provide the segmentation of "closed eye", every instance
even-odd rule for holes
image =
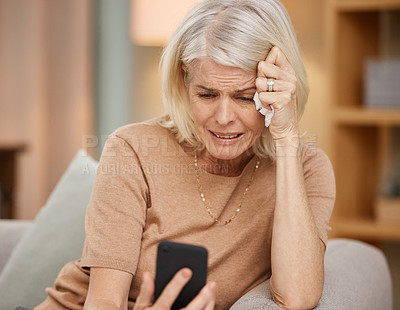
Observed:
[[[215,94],[205,93],[199,93],[197,96],[200,98],[210,99],[211,98],[215,98],[216,96]]]
[[[243,101],[250,102],[254,102],[253,98],[247,97],[239,97],[238,99]]]

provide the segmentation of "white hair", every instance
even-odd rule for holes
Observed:
[[[192,70],[197,59],[208,57],[220,65],[237,67],[249,72],[257,72],[258,63],[264,60],[273,46],[279,47],[282,51],[295,71],[297,80],[297,105],[299,118],[303,114],[309,91],[305,69],[300,54],[294,29],[284,6],[277,0],[204,0],[191,10],[174,33],[165,49],[160,63],[164,106],[169,117],[162,125],[172,130],[176,135],[179,142],[185,142],[195,147],[202,148],[203,144],[197,134],[191,112],[189,99],[185,85],[191,80]],[[275,158],[275,147],[268,129],[265,128],[253,146],[255,153],[260,156]]]

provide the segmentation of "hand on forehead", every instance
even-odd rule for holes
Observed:
[[[293,68],[290,64],[283,52],[282,53],[281,49],[276,46],[275,46],[273,47],[272,47],[265,60],[261,62],[260,61],[258,72],[257,71],[258,76],[266,76],[263,74],[263,70],[259,70],[264,64],[268,64],[273,65],[288,73],[292,74],[296,74]]]

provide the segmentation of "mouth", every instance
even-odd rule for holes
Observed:
[[[244,134],[240,133],[218,133],[211,131],[210,132],[211,134],[220,139],[227,140],[233,140],[238,138],[242,136]]]

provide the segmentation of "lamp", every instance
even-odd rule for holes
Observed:
[[[131,38],[136,45],[145,46],[165,46],[173,32],[191,8],[193,8],[201,0],[131,0]]]

